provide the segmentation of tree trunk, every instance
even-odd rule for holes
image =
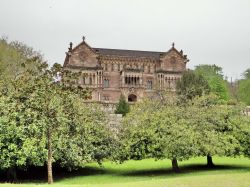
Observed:
[[[180,171],[177,160],[178,159],[174,158],[172,160],[172,170],[177,173],[180,172]]]
[[[214,167],[213,160],[212,161],[212,156],[208,155],[207,156],[207,166],[210,167]]]
[[[48,140],[47,139],[48,143],[48,153],[47,166],[48,182],[48,184],[52,184],[53,183],[53,179],[52,166],[52,139],[51,134],[51,130],[49,127],[48,132],[48,138],[47,136]]]
[[[8,169],[7,172],[7,178],[9,182],[15,182],[13,183],[17,182],[17,180],[16,167],[12,167]]]

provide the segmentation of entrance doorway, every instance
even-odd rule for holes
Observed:
[[[128,102],[136,102],[137,100],[137,96],[133,94],[130,94],[128,97]]]

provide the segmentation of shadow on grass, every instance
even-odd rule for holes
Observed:
[[[200,165],[196,164],[194,165],[188,165],[180,167],[180,173],[177,174],[173,172],[171,168],[162,169],[140,170],[128,171],[116,170],[112,170],[106,169],[102,167],[87,167],[76,170],[70,172],[64,169],[56,167],[53,168],[54,177],[55,181],[59,181],[68,178],[81,177],[101,175],[111,175],[129,177],[150,177],[155,176],[153,177],[162,176],[177,176],[180,174],[186,174],[199,172],[212,171],[233,171],[242,172],[246,172],[250,171],[250,167],[237,166],[233,165],[216,165],[212,168],[209,168],[205,165]],[[17,175],[18,179],[17,183],[47,183],[47,167],[34,167],[25,171],[21,170],[17,170]],[[1,177],[0,182],[7,182],[5,177]]]
[[[201,164],[192,164],[194,165],[181,166],[180,168],[180,172],[178,173],[174,173],[171,168],[161,169],[145,170],[141,170],[133,171],[121,174],[124,176],[128,176],[132,177],[134,176],[136,177],[141,176],[145,177],[150,176],[148,177],[157,176],[171,176],[181,174],[185,174],[198,172],[215,171],[222,171],[220,170],[228,171],[226,170],[234,171],[234,170],[245,172],[250,171],[250,167],[246,167],[233,165],[215,165],[215,166],[211,168]]]
[[[100,167],[99,168],[89,167],[81,168],[77,170],[69,171],[63,168],[55,167],[53,167],[53,177],[55,181],[61,180],[62,179],[75,177],[82,176],[90,176],[106,174],[110,173],[110,171],[104,168]],[[46,183],[47,181],[47,168],[45,167],[32,167],[26,170],[17,170],[17,181],[14,182],[16,183]],[[8,179],[6,172],[0,171],[0,175],[1,175],[0,179],[0,183],[6,182],[10,182]]]

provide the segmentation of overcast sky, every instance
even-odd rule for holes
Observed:
[[[0,0],[0,36],[8,36],[9,40],[18,40],[23,42],[42,52],[46,60],[51,64],[56,62],[63,63],[69,43],[72,41],[74,46],[81,42],[82,36],[85,36],[88,44],[94,47],[163,51],[168,51],[173,41],[178,50],[182,49],[190,60],[188,67],[192,69],[195,65],[202,64],[214,64],[223,67],[224,72],[228,77],[239,78],[243,71],[250,67],[250,0]]]

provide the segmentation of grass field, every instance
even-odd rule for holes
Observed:
[[[87,167],[76,172],[60,174],[55,177],[55,183],[51,186],[62,187],[68,187],[72,186],[74,187],[87,186],[110,187],[119,186],[123,187],[131,186],[148,187],[152,186],[163,187],[234,187],[250,187],[250,160],[246,158],[214,158],[214,162],[217,166],[213,169],[209,169],[205,167],[206,162],[206,158],[196,158],[186,161],[179,163],[182,172],[178,174],[173,173],[171,170],[170,160],[155,161],[151,159],[139,161],[129,161],[120,165],[106,161],[101,168],[96,164],[89,164]],[[44,175],[41,180],[37,180],[21,181],[21,184],[13,184],[1,183],[0,187],[6,186],[7,187],[18,187],[23,186],[34,187],[32,186],[40,187],[47,186]]]

